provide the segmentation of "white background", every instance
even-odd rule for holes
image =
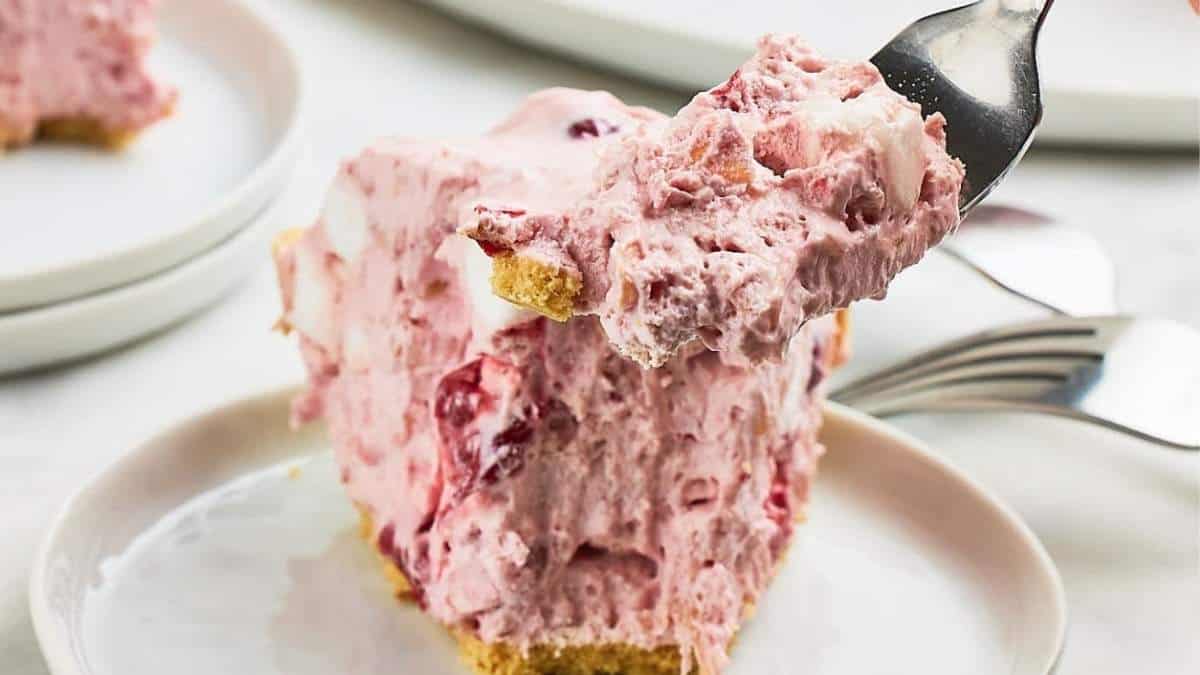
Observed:
[[[964,416],[897,420],[989,485],[1026,517],[1064,571],[1073,621],[1062,675],[1178,675],[1200,671],[1200,493],[1196,459],[1069,423],[1028,417]],[[261,269],[248,284],[218,306],[173,329],[103,357],[37,374],[0,380],[0,673],[45,674],[28,621],[26,579],[33,548],[56,509],[83,480],[140,440],[194,413],[301,378],[301,369],[292,345],[268,330],[278,311],[266,250]],[[671,111],[685,98],[510,45],[420,7],[390,0],[253,0],[301,45],[313,96],[310,120],[314,160],[306,176],[314,205],[340,160],[381,134],[438,135],[477,132],[494,122],[530,91],[552,85],[610,89],[628,101]],[[1176,318],[1200,327],[1200,201],[1196,152],[1141,154],[1036,148],[992,200],[1033,207],[1087,228],[1099,237],[1118,265],[1121,304],[1127,310]],[[890,358],[921,343],[1028,313],[933,261],[902,279],[886,303],[867,303],[858,311],[860,367]]]

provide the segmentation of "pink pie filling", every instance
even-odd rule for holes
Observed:
[[[177,97],[174,90],[151,77],[143,61],[154,40],[153,10],[157,0],[0,0],[0,137],[13,144],[30,141],[42,120],[89,120],[108,133],[137,131],[167,115]]]
[[[509,119],[481,138],[439,141],[389,140],[374,145],[341,167],[315,225],[276,255],[287,323],[297,330],[311,380],[294,407],[297,419],[327,418],[348,495],[372,514],[377,547],[404,571],[429,615],[491,643],[565,645],[619,643],[651,648],[673,644],[706,672],[719,672],[745,609],[761,595],[792,536],[819,458],[821,383],[840,349],[829,310],[860,296],[881,294],[888,279],[953,227],[961,167],[944,154],[940,117],[922,121],[916,109],[882,87],[873,67],[825,62],[791,39],[765,40],[756,59],[724,85],[700,96],[675,119],[624,105],[608,94],[555,89],[531,96]],[[518,309],[490,294],[488,256],[459,231],[469,231],[487,251],[518,248],[581,272],[585,285],[579,316],[560,324]],[[637,301],[620,300],[617,283],[632,285]]]
[[[592,193],[565,211],[530,210],[513,219],[489,220],[483,233],[472,223],[465,229],[475,238],[539,252],[560,250],[569,270],[586,284],[575,312],[598,315],[610,339],[623,353],[649,367],[663,364],[683,345],[695,340],[749,364],[778,358],[801,324],[859,298],[883,296],[893,275],[915,262],[958,224],[958,194],[965,173],[961,164],[947,155],[941,114],[922,119],[920,107],[888,89],[874,65],[825,60],[793,37],[769,36],[760,41],[758,53],[722,84],[698,95],[673,118],[656,120],[631,129],[603,153]]]

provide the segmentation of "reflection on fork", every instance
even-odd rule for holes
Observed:
[[[1104,317],[1057,317],[985,331],[921,353],[894,366],[842,386],[830,394],[831,399],[880,416],[920,411],[1019,410],[1054,414],[1099,424],[1137,437],[1181,449],[1200,450],[1200,357],[1200,332],[1172,321],[1118,316]]]
[[[921,105],[924,113],[941,112],[947,119],[947,150],[966,165],[967,176],[960,200],[960,212],[964,216],[995,187],[1024,154],[1043,115],[1036,51],[1039,32],[1054,0],[980,0],[972,4],[930,15],[909,26],[871,57],[871,61],[880,70],[889,87]]]

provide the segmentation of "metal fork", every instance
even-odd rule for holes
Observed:
[[[985,331],[921,353],[896,365],[837,388],[829,398],[879,416],[921,411],[1009,410],[1041,412],[1092,422],[1150,441],[1181,449],[1200,451],[1200,332],[1168,320],[1114,316],[1110,317],[1057,317]]]
[[[1036,55],[1038,35],[1053,0],[980,0],[969,5],[930,15],[909,26],[871,58],[891,88],[923,106],[924,113],[941,112],[947,119],[947,144],[950,154],[966,163],[967,176],[960,200],[960,211],[963,216],[991,191],[1024,154],[1043,115]]]
[[[936,250],[978,275],[995,287],[1055,314],[1082,316],[1117,314],[1115,267],[1098,240],[1085,230],[1056,221],[1042,214],[1024,209],[989,204],[978,207],[956,233],[942,242]]]
[[[1043,412],[1085,420],[1174,447],[1200,451],[1200,333],[1171,321],[1113,316],[1109,317],[1061,317],[1000,328],[951,342],[835,390],[829,397],[879,415],[926,410],[1022,410]],[[1036,55],[1038,36],[1053,0],[980,0],[964,6],[931,15],[912,24],[871,58],[891,88],[922,105],[924,113],[941,112],[947,119],[947,147],[968,169],[960,201],[960,215],[964,216],[991,192],[1028,149],[1043,112]],[[1078,310],[1079,302],[1050,303],[1021,291],[993,273],[975,257],[959,254],[958,258],[1001,287],[1057,312]]]

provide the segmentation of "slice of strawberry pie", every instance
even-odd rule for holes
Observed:
[[[153,13],[157,0],[0,0],[0,149],[29,143],[39,135],[116,147],[125,144],[134,134],[169,114],[177,97],[174,89],[159,82],[149,73],[144,60],[154,41]]]
[[[285,309],[283,326],[297,331],[310,385],[293,407],[296,420],[327,419],[345,488],[364,514],[365,532],[406,594],[459,637],[467,660],[481,673],[497,675],[717,673],[727,664],[730,642],[777,569],[803,513],[818,457],[823,380],[844,355],[845,315],[830,311],[860,296],[879,294],[887,278],[953,227],[961,168],[945,155],[939,118],[922,121],[918,111],[881,87],[873,67],[824,62],[791,38],[769,38],[735,80],[705,94],[673,120],[602,93],[555,89],[532,95],[510,118],[479,139],[379,141],[342,166],[315,225],[279,240],[275,254]],[[811,94],[821,100],[811,106],[771,105],[770,99],[798,101]]]

